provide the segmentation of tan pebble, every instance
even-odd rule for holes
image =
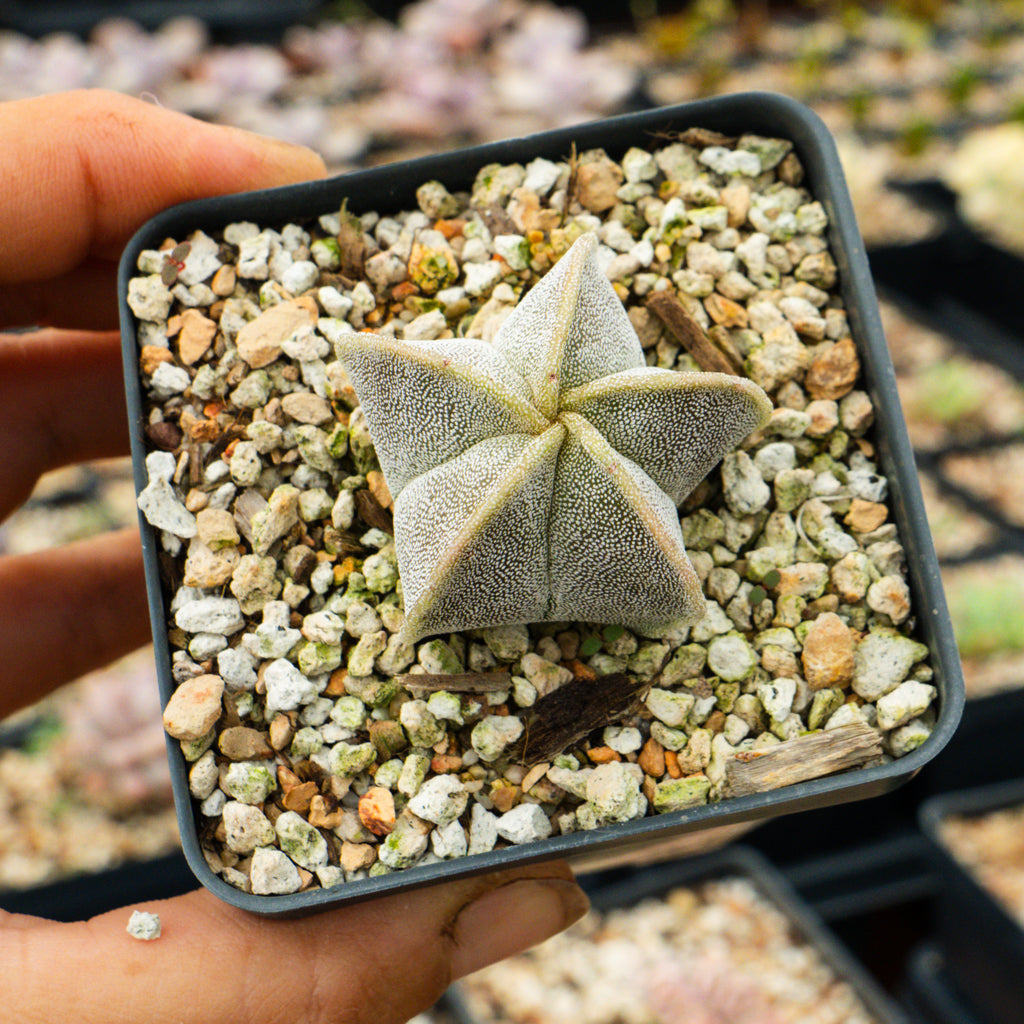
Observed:
[[[839,420],[838,406],[833,399],[817,399],[807,404],[805,411],[809,414],[810,421],[805,434],[811,437],[823,437],[829,434],[838,426]]]
[[[839,399],[851,391],[859,373],[859,360],[852,338],[846,337],[828,347],[812,361],[804,381],[804,386],[813,399]]]
[[[888,575],[874,582],[867,591],[867,603],[872,610],[888,616],[896,624],[902,623],[910,614],[910,594],[908,585],[902,577],[897,575]]]
[[[197,532],[200,540],[214,551],[220,548],[233,546],[238,544],[240,539],[234,517],[230,512],[224,509],[217,509],[205,508],[197,516]]]
[[[173,362],[174,358],[170,350],[161,346],[143,345],[140,352],[139,364],[142,375],[148,377],[154,373],[159,365],[165,362]]]
[[[444,774],[456,772],[460,770],[463,762],[461,756],[446,754],[436,754],[431,761],[431,770],[436,774]]]
[[[238,564],[240,556],[237,548],[223,548],[214,552],[197,537],[190,541],[184,569],[183,582],[185,586],[204,588],[217,588],[227,583]]]
[[[761,654],[761,666],[774,678],[781,677],[790,678],[800,674],[799,665],[795,654],[775,645],[766,645]]]
[[[178,349],[181,360],[184,364],[190,366],[196,363],[208,350],[217,332],[217,324],[196,309],[186,309],[181,315],[181,327],[178,339]]]
[[[705,299],[703,304],[708,314],[716,324],[729,328],[746,328],[748,324],[748,315],[744,306],[715,292]]]
[[[394,829],[396,820],[394,797],[388,789],[376,786],[369,788],[359,801],[358,808],[359,818],[365,828],[374,834],[380,836],[388,835]]]
[[[368,868],[376,861],[376,849],[372,844],[364,843],[356,843],[345,841],[342,845],[340,856],[340,865],[345,871],[350,872]]]
[[[279,713],[271,720],[269,728],[269,741],[272,748],[278,751],[285,749],[291,742],[294,736],[294,725],[287,715]]]
[[[196,513],[207,508],[209,501],[209,494],[197,488],[193,488],[189,492],[185,500],[185,507],[191,512]]]
[[[210,283],[210,287],[214,294],[222,298],[228,297],[233,293],[237,279],[235,268],[230,265],[222,265],[215,273]]]
[[[291,789],[301,784],[302,781],[297,774],[285,765],[278,765],[277,770],[277,779],[282,792],[286,793]],[[285,716],[279,714],[278,718],[287,721]]]
[[[367,475],[367,484],[371,494],[384,509],[391,509],[393,506],[393,499],[382,473],[378,470],[371,470]]]
[[[279,303],[269,308],[247,324],[238,332],[236,343],[240,357],[253,369],[264,367],[275,361],[281,355],[281,344],[300,327],[314,324],[319,313],[314,298],[305,296]]]
[[[489,794],[495,809],[502,814],[508,811],[517,803],[520,796],[519,786],[508,784],[500,779],[492,788]]]
[[[774,589],[779,596],[790,595],[796,595],[806,597],[813,597],[820,593],[827,581],[828,575],[827,567],[822,563],[796,563],[779,569],[779,579]]]
[[[315,782],[309,781],[293,787],[282,797],[281,802],[285,810],[294,811],[301,814],[306,814],[311,809],[311,801],[316,798],[318,790]]]
[[[727,186],[721,190],[720,195],[721,201],[728,211],[728,226],[738,228],[744,224],[750,209],[751,193],[749,186],[743,183]]]
[[[637,762],[646,774],[658,780],[663,776],[666,770],[665,750],[659,742],[652,737],[645,742],[642,748]]]
[[[221,714],[224,682],[218,675],[206,674],[184,681],[172,695],[163,713],[164,728],[175,739],[190,741],[198,740],[208,734]]]
[[[218,737],[218,750],[232,761],[258,760],[271,757],[273,753],[266,734],[253,728],[242,726],[234,726],[223,730]]]
[[[327,686],[323,692],[323,696],[334,697],[344,696],[347,695],[346,681],[348,676],[347,668],[340,668],[331,673]],[[337,583],[337,566],[335,572],[335,580]]]
[[[307,801],[307,807],[300,810],[300,814],[308,810],[308,820],[311,825],[318,828],[334,829],[340,826],[345,819],[346,813],[344,808],[330,802],[323,796],[317,793],[314,791]],[[307,783],[303,786],[314,785],[311,783]]]
[[[588,749],[586,754],[593,764],[604,764],[621,760],[619,754],[611,748],[606,746],[601,746]]]
[[[539,231],[546,235],[559,226],[561,221],[561,213],[557,210],[541,206],[540,199],[534,191],[521,187],[512,193],[508,206],[508,213],[519,230],[525,234],[534,231]]]
[[[320,425],[334,419],[329,403],[318,395],[312,392],[295,392],[284,396],[281,400],[282,409],[291,419],[304,424]]]
[[[852,679],[854,664],[854,634],[837,614],[826,612],[816,618],[807,633],[802,652],[802,661],[805,678],[809,687],[814,690],[830,687],[847,687]]]
[[[617,193],[624,179],[622,169],[607,157],[579,166],[577,173],[577,197],[581,205],[591,213],[600,213],[612,208],[617,203]]]
[[[879,528],[887,520],[888,510],[884,504],[873,502],[855,497],[851,503],[851,507],[844,521],[854,532],[867,533]]]
[[[713,733],[720,733],[724,728],[726,717],[725,712],[720,709],[716,709],[709,716],[704,724],[704,728]]]
[[[520,784],[522,790],[525,794],[530,791],[536,783],[542,779],[551,765],[547,762],[543,762],[533,766],[524,776]]]

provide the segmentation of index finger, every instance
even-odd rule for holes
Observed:
[[[169,206],[191,199],[293,183],[325,175],[323,160],[311,151],[229,127],[213,125],[124,95],[98,90],[84,90],[0,104],[0,179],[5,183],[0,205],[0,300],[9,299],[23,321],[32,302],[39,306],[40,320],[53,318],[53,301],[39,285],[22,292],[10,286],[51,281],[65,289],[74,287],[74,272],[80,267],[93,287],[107,275],[97,273],[97,265],[114,265],[131,233],[152,215]]]

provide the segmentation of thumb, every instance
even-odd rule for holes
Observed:
[[[15,1011],[11,1019],[48,1021],[57,1006],[74,1006],[78,1024],[103,1024],[112,1019],[150,1024],[220,1024],[227,1019],[253,1024],[301,1020],[306,1024],[401,1024],[433,1003],[451,981],[541,941],[568,926],[586,911],[587,900],[564,865],[548,863],[401,893],[299,920],[267,920],[228,906],[204,891],[138,908],[160,914],[163,935],[156,941],[140,942],[125,933],[131,907],[117,910],[81,924],[4,927],[0,932],[0,975],[7,979],[4,1004]]]

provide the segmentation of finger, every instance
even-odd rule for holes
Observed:
[[[53,280],[71,272],[89,257],[114,262],[134,230],[157,211],[189,199],[293,183],[325,175],[323,160],[312,151],[227,127],[208,124],[130,97],[100,90],[84,90],[0,104],[0,178],[5,184],[0,204],[0,285]]]
[[[115,330],[118,325],[117,264],[113,261],[88,258],[73,270],[46,281],[28,281],[7,285],[0,283],[0,329],[44,324],[59,327],[75,327],[92,330]]]
[[[0,436],[17,441],[6,446],[0,481],[0,519],[24,502],[41,473],[67,464],[122,454],[128,451],[126,410],[119,340],[116,334],[43,330],[26,334],[0,334]]]
[[[141,548],[136,530],[123,530],[50,550],[0,558],[0,718],[37,700],[59,686],[108,663],[146,643],[150,637]]]
[[[565,928],[585,912],[586,900],[564,865],[545,864],[387,897],[299,920],[267,921],[229,907],[204,891],[140,908],[159,913],[163,934],[156,941],[138,942],[124,933],[131,907],[115,911],[83,924],[27,928],[0,938],[0,975],[8,979],[5,1003],[19,1020],[45,1020],[55,1005],[74,1006],[77,1024],[105,1024],[114,1017],[125,1022],[215,1024],[230,1020],[274,1024],[300,1020],[307,1024],[401,1024],[433,1003],[451,980],[532,945]]]

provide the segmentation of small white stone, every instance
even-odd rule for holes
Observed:
[[[431,834],[431,845],[434,855],[445,860],[465,856],[468,851],[468,845],[466,833],[461,824],[456,819],[446,825],[436,828]]]
[[[559,165],[551,161],[541,158],[536,158],[527,165],[522,187],[541,196],[545,195],[554,187],[561,173],[561,169]]]
[[[281,284],[289,292],[294,295],[298,295],[315,286],[319,278],[319,269],[314,262],[308,260],[294,261],[281,276]]]
[[[278,816],[273,825],[282,849],[295,864],[312,871],[328,862],[328,849],[326,841],[319,831],[294,811],[286,811]]]
[[[256,806],[232,800],[227,802],[224,806],[222,814],[225,831],[225,841],[229,849],[236,853],[243,854],[250,854],[258,847],[271,845],[276,837],[274,826],[262,811]]]
[[[498,817],[487,810],[478,803],[474,803],[471,812],[469,831],[468,853],[471,855],[476,853],[487,852],[493,848],[498,838]]]
[[[604,729],[602,736],[604,744],[619,754],[625,755],[639,750],[643,744],[643,739],[639,729],[632,727],[609,726]]]
[[[128,934],[137,939],[147,941],[158,939],[161,935],[161,921],[159,916],[150,912],[134,910],[131,915],[126,929]]]
[[[901,726],[925,712],[937,694],[937,690],[934,686],[914,680],[909,680],[902,683],[891,692],[878,699],[876,706],[878,729],[889,730]]]
[[[439,338],[448,328],[447,320],[442,310],[436,309],[422,314],[411,321],[405,326],[404,335],[406,340],[433,340]]]
[[[409,802],[408,807],[417,816],[440,826],[445,826],[459,817],[465,809],[468,801],[468,795],[462,782],[456,776],[447,774],[432,777],[424,782],[417,793]]]
[[[266,686],[266,700],[268,716],[279,710],[287,711],[295,709],[314,700],[318,694],[318,687],[315,682],[301,673],[296,666],[283,658],[279,658],[268,665],[264,673],[264,682]]]
[[[464,286],[467,294],[474,297],[478,297],[491,291],[494,286],[501,278],[502,270],[498,263],[492,260],[481,263],[464,263]]]
[[[195,516],[188,511],[176,495],[170,483],[177,463],[170,452],[152,452],[145,458],[149,484],[139,493],[137,505],[149,523],[157,529],[164,530],[180,538],[190,538],[196,535],[197,525]]]
[[[499,817],[496,824],[498,834],[514,844],[528,843],[551,836],[552,828],[547,816],[539,805],[524,802]]]
[[[293,893],[301,888],[301,877],[295,864],[281,851],[272,847],[261,847],[256,850],[252,858],[250,876],[252,892],[258,895],[273,895]]]
[[[235,598],[203,597],[184,604],[175,613],[175,624],[187,633],[212,633],[228,636],[244,628],[245,622],[239,603]]]
[[[144,321],[159,322],[166,321],[172,301],[171,291],[163,282],[159,274],[151,274],[144,277],[134,277],[129,282],[127,300],[128,304],[135,316]]]
[[[473,728],[471,735],[471,743],[473,748],[483,761],[490,762],[496,760],[507,748],[512,743],[519,739],[525,728],[520,718],[511,715],[505,716],[488,715]]]
[[[774,722],[781,722],[786,720],[792,709],[797,687],[795,679],[780,677],[775,679],[757,684],[756,692],[765,710]]]

